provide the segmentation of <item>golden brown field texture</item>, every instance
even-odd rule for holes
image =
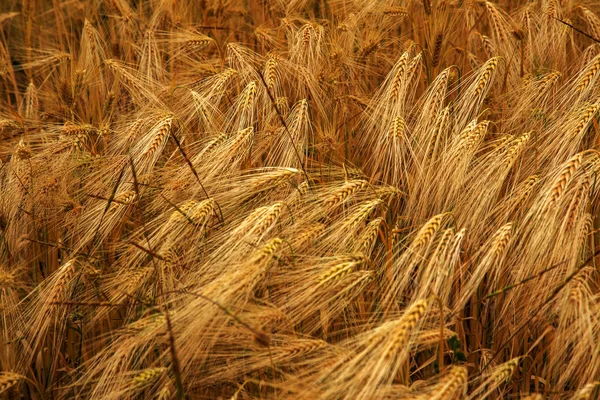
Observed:
[[[3,0],[0,11],[0,399],[231,399],[354,400],[599,399],[600,387],[600,1],[591,0]]]

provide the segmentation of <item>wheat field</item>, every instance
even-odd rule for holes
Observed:
[[[0,399],[435,399],[597,399],[600,394],[600,2],[591,0],[3,0],[0,11]]]

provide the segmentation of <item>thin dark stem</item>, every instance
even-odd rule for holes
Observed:
[[[183,149],[180,142],[175,134],[170,134],[171,137],[175,142],[179,150],[187,164],[190,168],[201,188],[205,195],[207,199],[211,198],[208,193],[201,181],[199,176],[196,170]],[[216,206],[219,210],[221,224],[225,222],[223,216],[222,211],[218,203],[215,201]]]
[[[567,22],[553,16],[554,19],[563,24],[571,28],[577,32],[589,38],[598,43],[600,43],[600,39],[596,38],[595,37],[580,29]]]
[[[166,299],[163,309],[167,326],[168,337],[169,341],[169,348],[171,359],[171,368],[174,376],[178,399],[185,399],[179,361],[177,356],[176,347],[168,306],[168,299]],[[138,207],[140,214],[140,220],[143,230],[143,235],[147,243],[148,249],[155,271],[157,278],[159,275],[159,268],[155,260],[156,252],[152,248],[144,218],[142,207]],[[136,199],[139,205],[141,199],[139,191],[138,181],[134,163],[130,155],[130,165],[132,172],[134,183],[134,188],[137,195]]]
[[[526,278],[521,281],[511,285],[509,285],[493,292],[485,296],[482,300],[483,301],[501,294],[513,289],[530,281],[540,277],[549,272],[555,269],[565,262],[561,262],[541,271],[534,275],[530,276]]]
[[[287,134],[290,140],[300,167],[309,185],[310,185],[310,181],[309,177],[304,168],[303,162],[301,157],[296,146],[294,139],[290,132],[286,122],[278,108],[275,99],[270,91],[266,82],[263,75],[258,70],[258,74],[263,84],[268,95],[272,105],[275,110],[278,117],[284,128],[285,133]]]
[[[567,276],[565,280],[552,291],[552,292],[540,306],[531,313],[530,317],[515,330],[506,341],[501,344],[495,353],[481,370],[482,374],[487,368],[502,351],[512,340],[517,335],[531,323],[535,317],[537,317],[547,304],[551,302],[576,275],[591,262],[593,261],[596,256],[600,254],[600,249],[598,249],[584,262],[576,268],[574,272]]]
[[[249,330],[254,334],[256,341],[260,344],[268,347],[270,344],[270,340],[269,336],[265,333],[258,330],[254,328],[247,323],[241,319],[226,307],[222,305],[218,302],[200,293],[193,292],[186,290],[176,290],[175,293],[178,293],[196,296],[214,305],[224,312],[238,323],[243,326]]]

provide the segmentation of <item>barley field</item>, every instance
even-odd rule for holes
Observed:
[[[2,0],[0,8],[0,399],[291,399],[295,400],[426,399],[598,399],[600,386],[600,1],[590,0]]]

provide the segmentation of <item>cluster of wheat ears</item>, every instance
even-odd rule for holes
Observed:
[[[592,399],[600,393],[600,180],[600,4],[595,0],[25,0],[0,3],[0,398],[89,399]]]

